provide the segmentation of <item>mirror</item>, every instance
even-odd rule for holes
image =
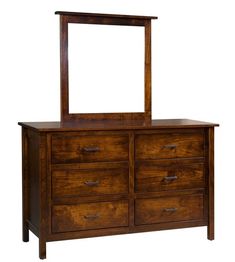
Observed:
[[[107,113],[130,112],[144,112],[144,52],[145,44],[144,40],[145,32],[143,26],[126,26],[86,24],[68,23],[68,57],[69,79],[69,113]]]

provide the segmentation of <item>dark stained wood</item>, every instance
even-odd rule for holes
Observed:
[[[51,206],[56,205],[76,205],[82,203],[95,203],[104,201],[109,202],[126,200],[130,199],[128,194],[109,194],[107,195],[101,194],[97,195],[89,195],[77,197],[78,196],[72,196],[53,198],[51,202]]]
[[[134,26],[144,26],[145,24],[145,20],[132,18],[132,19],[127,18],[113,17],[92,16],[91,17],[83,16],[66,16],[68,20],[69,23],[73,23],[90,24],[100,24],[107,25]]]
[[[93,195],[77,197],[77,196],[62,197],[52,199],[51,204],[52,205],[76,205],[82,203],[93,203],[105,201],[108,202],[123,200],[127,200],[131,198],[130,195],[126,194],[115,194],[111,195]],[[133,193],[133,200],[138,199],[151,198],[168,197],[169,195],[173,196],[197,194],[206,194],[206,193],[205,189],[191,189],[177,190],[167,191],[147,192],[149,193],[143,192],[137,192]]]
[[[28,236],[26,231],[28,227],[33,233],[39,237],[39,257],[43,259],[46,257],[46,247],[47,227],[47,223],[48,215],[46,211],[47,207],[47,198],[46,181],[47,177],[46,154],[46,141],[45,143],[46,134],[44,133],[41,134],[30,129],[26,130],[24,127],[23,136],[23,141],[24,145],[23,152],[23,180],[25,184],[23,187],[24,191],[23,196],[23,222],[24,220],[23,229],[24,230],[23,241],[27,240]]]
[[[214,129],[212,126],[208,131],[208,141],[209,147],[208,162],[209,166],[208,189],[208,234],[208,239],[210,240],[214,240]]]
[[[74,131],[111,130],[154,130],[170,128],[200,128],[207,127],[218,126],[218,124],[211,123],[193,120],[185,119],[160,119],[156,120],[152,120],[151,123],[143,121],[115,121],[117,120],[109,121],[86,121],[64,122],[19,122],[18,124],[21,126],[38,131],[43,132],[53,132]]]
[[[89,122],[96,121],[139,121],[143,122],[143,121],[145,118],[145,113],[141,112],[138,112],[134,113],[85,113],[75,114],[73,113],[65,115],[61,121],[66,123],[69,122],[77,122],[91,121]]]
[[[28,242],[29,240],[29,227],[28,223],[29,217],[29,189],[30,191],[29,182],[28,163],[28,144],[27,129],[23,128],[22,129],[22,237],[24,242]]]
[[[51,169],[54,170],[58,170],[65,169],[63,170],[83,169],[87,170],[92,169],[110,169],[115,168],[120,169],[124,168],[129,167],[129,163],[125,161],[121,161],[116,162],[112,161],[113,162],[107,161],[109,162],[102,162],[80,163],[66,164],[68,163],[62,164],[51,164]]]
[[[162,133],[152,134],[137,135],[135,139],[135,155],[137,160],[152,159],[176,158],[185,157],[204,157],[204,133],[200,130],[196,133],[191,133],[190,131],[187,133],[183,132],[182,134],[179,130],[177,130],[169,134]]]
[[[203,220],[192,220],[190,221],[183,221],[169,222],[154,224],[144,225],[140,225],[136,226],[131,229],[128,227],[107,228],[103,229],[98,229],[81,231],[67,232],[53,234],[48,237],[48,241],[54,241],[72,239],[77,239],[102,236],[114,235],[131,233],[146,232],[164,230],[183,228],[191,227],[206,226],[207,222]]]
[[[39,228],[39,256],[42,260],[46,258],[46,243],[48,231],[48,225],[49,221],[48,214],[47,190],[47,165],[46,160],[47,162],[46,145],[47,145],[46,140],[46,134],[41,134],[39,138],[39,147],[40,149],[38,150],[39,154],[39,202],[40,206],[39,213],[39,221],[40,219]]]
[[[175,221],[159,223],[152,224],[138,225],[135,226],[133,233],[144,232],[155,231],[173,229],[185,228],[189,227],[206,226],[208,222],[203,219],[198,219],[200,220],[191,220],[185,221],[183,220],[179,221]]]
[[[134,133],[132,130],[129,134],[129,227],[130,229],[134,227],[134,188],[135,170],[135,163],[134,152],[134,140],[135,138]]]
[[[28,226],[31,232],[33,232],[39,239],[39,232],[38,228],[36,228],[29,220],[28,222]]]
[[[66,168],[52,171],[52,193],[53,197],[79,196],[95,195],[116,194],[127,194],[129,190],[129,168],[127,164],[126,168],[105,168],[97,169],[78,169],[72,168],[70,169]]]
[[[147,121],[151,121],[152,118],[151,113],[151,20],[147,20],[146,22],[145,20],[145,120]]]
[[[28,161],[29,183],[29,219],[30,223],[34,225],[37,229],[39,232],[39,227],[40,223],[39,219],[40,203],[39,196],[40,192],[39,187],[39,170],[40,166],[39,157],[40,149],[39,151],[39,146],[40,140],[39,133],[28,130]]]
[[[137,129],[129,127],[129,129],[104,130],[98,131],[93,129],[89,131],[83,130],[60,132],[60,129],[45,132],[31,127],[23,126],[23,130],[27,133],[27,146],[23,156],[23,163],[29,172],[29,193],[30,197],[28,228],[39,237],[40,257],[45,258],[47,241],[115,234],[138,232],[204,225],[208,225],[208,238],[212,239],[213,224],[213,184],[209,177],[213,168],[213,140],[211,130],[213,125],[208,127],[206,123],[176,120],[171,122],[179,125],[169,128],[169,125],[151,128]],[[182,151],[184,155],[165,155],[159,152],[152,153],[147,147],[158,144],[163,141],[170,145],[174,142],[184,141],[180,145],[187,149]],[[81,154],[102,154],[92,158],[80,158],[80,162],[72,162],[70,156],[74,154],[76,145],[81,145],[83,149]],[[106,181],[100,189],[95,184],[100,177]],[[200,142],[199,150],[195,150],[194,141]],[[170,177],[177,176],[176,180],[168,181],[166,177]],[[83,178],[88,182],[88,190],[84,187]],[[158,154],[159,160],[152,160],[152,156]],[[113,216],[113,208],[117,210],[117,217]],[[190,126],[182,127],[182,122]],[[139,160],[139,156],[144,156],[144,160]],[[85,225],[82,216],[84,212],[83,218],[87,221]],[[28,149],[28,157],[24,154]],[[195,129],[190,125],[195,124]],[[142,150],[141,155],[137,150]],[[209,184],[212,189],[207,189]],[[162,209],[166,209],[162,214]],[[38,223],[38,228],[34,225]],[[194,152],[203,152],[198,154]],[[103,153],[100,148],[104,149]]]
[[[138,192],[168,191],[173,190],[177,190],[197,188],[205,188],[205,172],[204,163],[200,161],[190,160],[163,160],[161,161],[153,161],[137,162],[135,166],[135,191]]]
[[[49,233],[50,235],[52,231],[51,228],[51,207],[53,203],[52,202],[52,172],[51,155],[51,133],[48,134],[46,134],[46,147],[47,155],[46,153],[47,169],[47,182],[46,180],[47,186],[46,184],[47,190],[47,215],[48,219],[47,224],[48,231],[47,238]]]
[[[202,220],[203,218],[203,195],[183,195],[185,196],[159,198],[151,199],[137,199],[135,202],[135,221],[136,225],[146,224],[150,224],[175,221]]]
[[[198,195],[207,193],[206,192],[206,190],[202,188],[194,188],[190,189],[177,190],[167,191],[154,191],[146,193],[147,192],[136,192],[135,195],[135,199],[142,199],[157,198],[168,197],[169,195],[173,197],[173,196],[177,196],[176,197],[180,195],[180,196],[187,195],[193,195],[198,194]]]
[[[128,135],[118,135],[108,136],[103,135],[99,136],[97,133],[97,136],[80,136],[76,133],[70,136],[56,135],[52,135],[52,163],[74,163],[85,162],[124,161],[128,161],[129,149]]]
[[[41,235],[43,234],[39,235],[39,258],[42,259],[46,259],[46,241],[44,237]]]
[[[55,14],[69,16],[77,16],[94,17],[112,18],[135,19],[139,19],[141,20],[152,19],[156,19],[159,17],[153,16],[146,16],[132,15],[114,14],[108,14],[92,13],[76,12],[60,11],[56,11]]]
[[[61,99],[61,122],[18,122],[22,127],[22,207],[23,211],[22,220],[23,241],[28,242],[30,229],[39,239],[39,258],[46,259],[46,245],[47,241],[109,235],[198,226],[207,226],[208,232],[208,239],[214,240],[214,128],[217,124],[186,119],[171,119],[151,120],[151,20],[157,17],[81,13],[56,11],[60,16]],[[111,25],[145,26],[145,79],[144,83],[145,101],[145,107],[144,112],[127,113],[69,114],[68,47],[68,23],[102,24]]]
[[[58,11],[55,13],[60,15],[60,40],[61,76],[61,122],[84,120],[144,120],[151,121],[151,19],[156,19],[157,17],[134,16],[94,14],[67,12],[62,12]],[[68,23],[97,24],[113,25],[144,26],[145,28],[145,82],[144,86],[145,96],[145,111],[137,113],[132,112],[130,113],[107,113],[85,114],[74,113],[72,114],[69,113],[69,79],[68,56]]]
[[[53,232],[61,232],[82,230],[102,228],[119,227],[124,226],[128,226],[128,201],[117,201],[115,202],[104,202],[94,203],[75,205],[58,205],[52,207],[52,228]]]
[[[69,113],[69,97],[68,92],[69,88],[68,77],[68,49],[68,28],[67,17],[61,15],[60,20],[60,82],[61,88],[60,95],[61,121],[65,121]]]
[[[52,234],[48,236],[48,241],[54,241],[72,239],[76,239],[93,237],[104,236],[114,235],[131,233],[129,229],[129,227],[125,226],[123,227],[114,227],[108,228],[94,229],[75,231],[59,232],[55,234]]]

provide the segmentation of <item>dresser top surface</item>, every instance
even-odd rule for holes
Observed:
[[[106,121],[108,120],[102,121],[96,121],[92,120],[88,121],[68,122],[20,122],[18,123],[20,126],[36,130],[41,132],[45,132],[56,131],[54,132],[63,131],[87,131],[92,130],[90,131],[101,130],[119,130],[142,129],[151,129],[174,128],[192,128],[209,127],[218,126],[218,124],[211,123],[194,120],[186,119],[157,119],[149,122],[137,121]]]
[[[147,19],[156,19],[159,17],[153,16],[149,16],[131,15],[114,14],[110,14],[92,13],[76,12],[60,11],[56,11],[55,14],[62,15],[73,16],[77,16],[89,17],[96,17],[109,18],[113,18],[130,19],[142,19],[140,20]]]

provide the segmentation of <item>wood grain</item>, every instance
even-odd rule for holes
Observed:
[[[208,239],[210,240],[214,240],[214,128],[209,128],[208,133],[208,142],[209,146],[208,159],[209,168],[208,179],[208,229],[207,227],[208,233],[207,231]]]
[[[155,130],[149,129],[122,129],[98,131],[93,130],[89,131],[64,132],[36,131],[32,128],[23,127],[26,133],[23,151],[23,171],[28,171],[29,180],[24,180],[23,188],[28,186],[28,210],[24,216],[29,218],[23,226],[26,233],[26,241],[28,228],[39,237],[39,254],[41,258],[46,258],[46,242],[55,240],[147,231],[207,225],[208,229],[208,239],[214,239],[214,214],[213,145],[213,126],[208,127],[196,122],[196,128],[189,127],[183,128],[178,120],[179,128],[166,128],[162,126]],[[155,146],[163,141],[171,143],[173,141],[183,148],[178,156],[171,154],[166,158],[162,158],[161,152],[156,152],[160,158],[154,160],[154,153],[144,147]],[[76,146],[88,147],[89,151],[77,150],[82,155],[99,154],[94,157],[81,159],[77,162],[70,156],[74,154]],[[138,159],[137,144],[139,149],[146,152],[145,159]],[[84,181],[92,184],[84,186]],[[177,179],[169,180],[176,175]],[[91,183],[98,181],[96,186]],[[195,147],[195,142],[201,145]]]
[[[129,133],[129,197],[129,225],[130,231],[134,226],[134,183],[135,175],[134,150],[134,133],[133,131]]]
[[[204,163],[199,161],[191,160],[163,160],[161,161],[153,161],[137,162],[135,166],[135,192],[145,192],[177,190],[199,188],[205,188],[205,170]]]
[[[163,133],[142,135],[142,134],[136,136],[135,141],[135,155],[137,160],[154,159],[174,158],[193,157],[204,157],[204,134],[199,129],[198,133],[181,133],[178,131],[172,132],[169,134],[165,134]]]
[[[151,121],[151,19],[155,19],[158,17],[138,16],[117,15],[107,14],[93,14],[70,12],[64,12],[58,11],[55,13],[60,15],[60,47],[61,69],[60,73],[61,77],[61,121],[64,122],[68,121],[87,120],[146,120]],[[107,113],[85,114],[77,113],[69,114],[69,78],[68,55],[68,23],[87,24],[115,25],[134,26],[141,26],[145,27],[145,72],[144,70],[145,78],[144,88],[145,96],[145,112],[116,113]]]
[[[110,25],[129,26],[144,26],[145,24],[145,19],[140,19],[132,18],[132,19],[124,17],[112,17],[94,16],[89,16],[91,17],[83,16],[74,16],[68,15],[67,18],[69,23],[73,23],[90,24],[95,24]]]
[[[145,120],[147,121],[151,121],[152,116],[151,99],[151,20],[146,20],[145,23],[145,79]]]
[[[83,169],[66,169],[56,170],[52,171],[52,191],[53,197],[80,196],[94,195],[119,194],[123,194],[128,193],[129,185],[129,170],[128,166],[125,168],[117,168]]]
[[[128,161],[129,154],[129,150],[128,135],[111,136],[79,136],[79,134],[75,134],[71,136],[52,135],[52,164],[61,163],[68,163],[91,162],[119,161]]]
[[[104,131],[119,130],[133,130],[138,131],[139,129],[142,133],[142,130],[151,131],[164,129],[165,132],[167,128],[168,129],[178,129],[180,128],[185,130],[193,128],[194,129],[201,128],[205,128],[214,126],[218,126],[218,124],[206,122],[187,119],[156,119],[151,121],[135,120],[129,121],[131,120],[95,120],[97,121],[91,120],[76,121],[60,122],[19,122],[18,124],[29,129],[32,129],[39,132],[62,132],[67,131],[65,132],[74,131],[96,131],[100,130]]]
[[[46,258],[46,244],[48,232],[48,225],[49,221],[48,212],[47,189],[47,156],[46,147],[47,143],[46,138],[46,134],[44,133],[39,135],[39,150],[36,151],[40,154],[38,159],[39,163],[39,206],[40,204],[39,213],[39,256],[42,260]]]
[[[67,17],[65,16],[60,16],[60,84],[61,88],[60,93],[60,103],[61,117],[61,121],[65,121],[66,117],[69,113],[69,92],[68,94],[69,88],[69,79],[68,75],[69,71],[68,62],[68,24]]]
[[[183,196],[171,197],[148,199],[137,199],[135,202],[135,221],[136,225],[168,222],[179,221],[198,220],[203,219],[203,195],[185,195]]]
[[[53,232],[61,232],[72,231],[93,229],[102,228],[119,227],[124,226],[128,226],[128,201],[117,201],[115,202],[104,202],[75,205],[58,205],[52,207],[52,228]]]
[[[148,231],[198,226],[207,226],[207,236],[209,240],[214,240],[214,128],[218,124],[186,119],[171,119],[151,120],[151,19],[158,18],[151,16],[131,16],[115,14],[96,14],[56,11],[60,16],[60,50],[61,122],[20,122],[22,129],[22,221],[23,241],[28,242],[30,229],[39,239],[39,258],[46,259],[46,242],[58,240]],[[68,30],[68,23],[138,26],[143,26],[145,30],[145,50],[144,91],[145,105],[144,112],[83,114],[69,114],[69,107]]]

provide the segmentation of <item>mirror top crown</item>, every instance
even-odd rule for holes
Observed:
[[[73,16],[90,17],[94,17],[111,18],[116,18],[131,19],[148,20],[152,19],[156,19],[159,17],[153,16],[148,16],[130,15],[113,14],[109,14],[93,13],[75,12],[61,11],[57,11],[54,13],[60,15]]]

